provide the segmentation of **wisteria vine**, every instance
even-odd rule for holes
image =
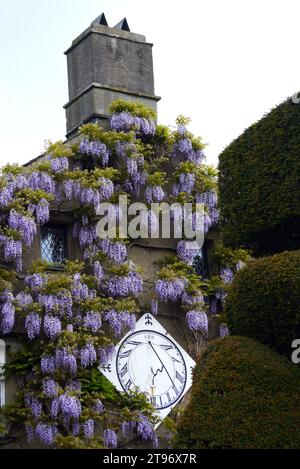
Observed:
[[[119,194],[128,194],[132,200],[144,200],[150,207],[146,216],[152,232],[157,228],[158,222],[150,208],[152,202],[183,202],[204,203],[204,233],[216,226],[219,218],[216,189],[216,170],[205,164],[204,145],[187,130],[187,119],[179,117],[177,131],[172,132],[165,127],[156,125],[154,112],[140,104],[118,101],[112,105],[109,132],[92,123],[83,126],[78,143],[70,147],[60,142],[49,145],[44,158],[31,167],[23,168],[16,165],[8,165],[3,169],[0,181],[0,249],[3,260],[8,266],[25,275],[25,279],[17,294],[7,284],[1,285],[0,308],[0,335],[5,336],[21,328],[25,335],[24,348],[7,369],[18,375],[19,387],[20,422],[24,425],[27,438],[30,443],[61,447],[100,447],[115,448],[133,434],[156,445],[158,440],[152,425],[156,422],[151,406],[145,397],[136,393],[126,398],[105,401],[106,393],[87,390],[92,371],[108,363],[116,342],[121,335],[135,327],[136,315],[139,311],[138,298],[143,292],[143,279],[140,270],[129,257],[127,245],[129,241],[118,237],[101,240],[97,235],[96,226],[98,205],[107,201],[111,202],[111,216],[119,220],[121,216],[117,203]],[[159,312],[159,302],[179,302],[186,315],[187,325],[194,334],[208,334],[208,299],[207,285],[197,276],[193,264],[199,252],[187,248],[185,239],[177,245],[177,256],[157,273],[151,311],[156,316]],[[35,263],[31,272],[24,272],[22,261],[25,251],[31,248],[40,227],[48,222],[53,211],[65,206],[69,206],[74,218],[73,236],[82,251],[83,262],[67,262],[63,272],[54,274],[44,262]],[[224,286],[232,281],[234,271],[224,268],[214,298],[224,298]],[[23,352],[29,358],[28,366],[21,367],[21,373],[16,372]],[[227,335],[226,324],[220,324],[220,335]],[[5,417],[9,421],[12,410],[4,410]],[[183,216],[180,211],[172,214],[179,219]]]

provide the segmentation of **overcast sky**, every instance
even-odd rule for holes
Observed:
[[[66,58],[63,53],[71,43],[101,12],[105,12],[109,25],[113,26],[126,16],[132,32],[145,34],[148,41],[154,43],[155,92],[163,98],[158,105],[158,122],[173,126],[178,113],[192,118],[191,130],[202,137],[209,145],[206,150],[209,162],[217,164],[219,153],[246,128],[274,106],[300,89],[299,67],[300,21],[300,0],[166,0],[0,0],[0,108],[1,164],[8,162],[23,163],[41,153],[46,139],[57,140],[65,137],[65,114],[62,107],[68,100]]]

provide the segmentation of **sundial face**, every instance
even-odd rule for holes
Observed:
[[[109,363],[99,369],[116,387],[120,391],[138,390],[144,393],[157,410],[159,416],[162,420],[182,398],[192,384],[192,373],[195,363],[192,359],[183,349],[167,332],[151,314],[145,314],[137,323],[134,331],[126,334],[116,347],[115,354]]]

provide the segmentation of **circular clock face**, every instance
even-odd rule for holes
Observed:
[[[140,330],[128,336],[121,344],[118,351],[116,359],[116,366],[118,378],[124,391],[133,390],[137,388],[142,392],[146,393],[154,406],[158,409],[163,409],[171,406],[180,399],[185,389],[187,377],[187,371],[185,362],[181,353],[175,343],[163,334],[156,331]]]

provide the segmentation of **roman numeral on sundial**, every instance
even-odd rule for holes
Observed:
[[[128,371],[127,362],[123,367],[120,372],[121,377],[123,377]]]
[[[130,379],[129,379],[125,385],[125,389],[128,390],[130,387],[132,383]]]
[[[172,356],[171,359],[172,357],[173,362],[182,363],[181,361]]]
[[[176,373],[176,377],[183,385],[184,379],[185,378],[181,376],[180,373],[179,374],[177,370]]]
[[[173,349],[173,346],[169,345],[167,345],[161,344],[160,347],[167,351]]]
[[[143,342],[133,341],[128,341],[128,345],[130,345],[137,346],[141,344]]]
[[[151,395],[150,400],[152,405],[156,406],[156,397],[152,396]]]
[[[120,359],[127,358],[130,354],[132,350],[132,349],[129,350],[124,352],[120,354]]]

